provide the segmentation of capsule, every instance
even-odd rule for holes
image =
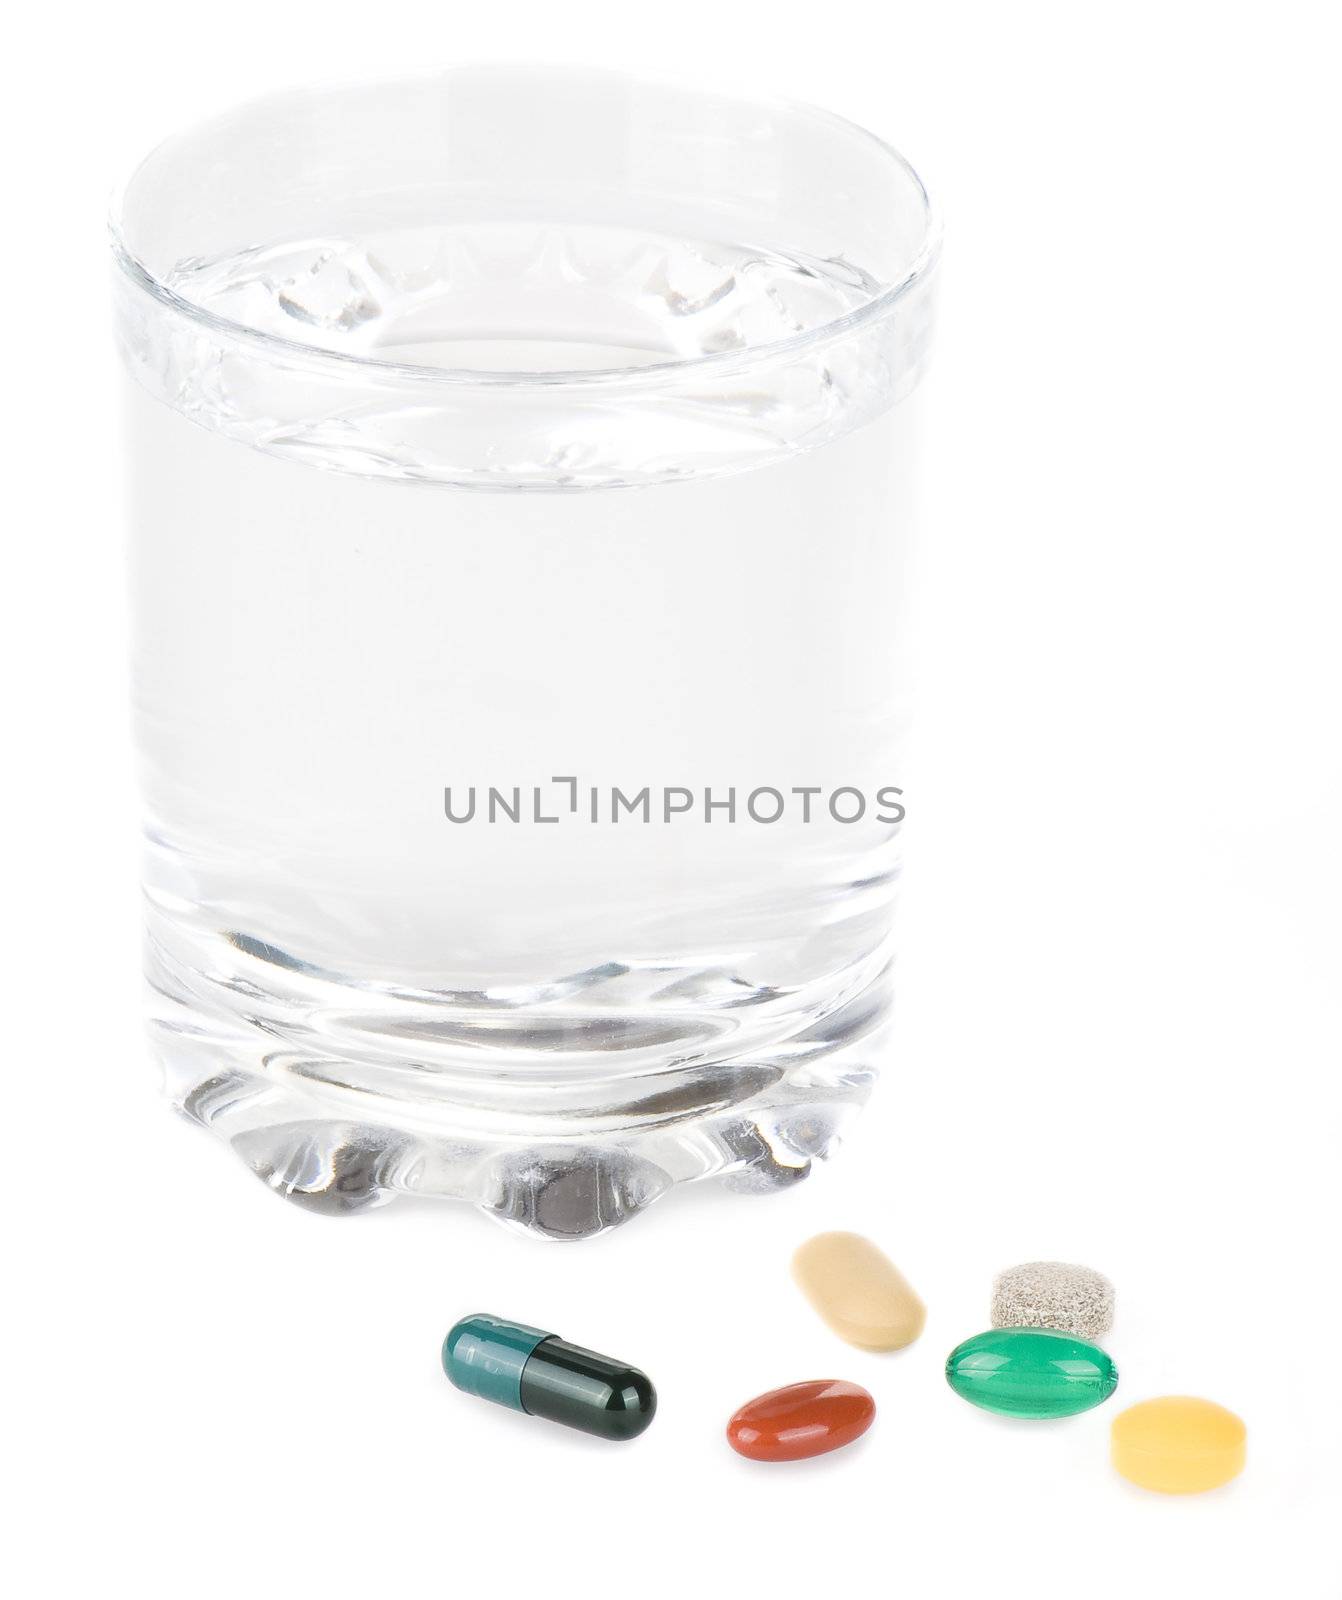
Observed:
[[[547,1419],[608,1440],[630,1440],[645,1431],[655,1415],[656,1397],[652,1383],[641,1371],[527,1325],[481,1314],[464,1317],[451,1328],[443,1343],[442,1362],[447,1376],[458,1389],[515,1410]]]
[[[1008,1416],[1042,1419],[1074,1416],[1106,1401],[1114,1391],[1119,1377],[1112,1359],[1099,1346],[1058,1331],[1035,1328],[997,1328],[968,1339],[951,1352],[946,1365],[946,1378],[952,1389],[977,1407]]]
[[[815,1457],[841,1448],[865,1434],[875,1417],[875,1401],[861,1386],[841,1380],[814,1380],[771,1391],[746,1403],[735,1412],[727,1426],[727,1439],[732,1448],[745,1458],[765,1462],[788,1462]]]

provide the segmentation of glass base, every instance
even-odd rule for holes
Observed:
[[[401,1194],[464,1200],[511,1227],[560,1241],[592,1236],[627,1221],[677,1184],[715,1177],[735,1189],[765,1192],[797,1182],[835,1149],[844,1124],[868,1096],[890,997],[890,960],[884,948],[824,979],[790,990],[752,988],[719,968],[613,963],[523,992],[398,991],[343,981],[239,935],[204,934],[151,911],[146,966],[152,1001],[151,1032],[169,1096],[184,1115],[222,1137],[274,1192],[309,1208],[337,1216],[384,1203]]]

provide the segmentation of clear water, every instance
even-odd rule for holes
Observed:
[[[812,364],[773,380],[746,371],[729,405],[681,395],[654,418],[601,393],[542,405],[520,430],[483,439],[510,482],[581,447],[573,493],[499,493],[416,480],[417,450],[433,455],[438,417],[399,431],[394,452],[378,405],[278,426],[265,380],[242,354],[201,357],[179,340],[155,370],[173,372],[165,393],[131,385],[136,720],[147,814],[149,960],[159,1052],[179,1104],[224,1135],[281,1192],[338,1211],[406,1192],[459,1195],[541,1233],[575,1237],[617,1222],[676,1182],[721,1171],[765,1187],[803,1175],[865,1093],[886,992],[901,769],[900,570],[907,512],[910,405],[881,408],[879,365]],[[178,268],[170,281],[191,302],[284,339],[405,364],[492,372],[596,370],[746,348],[821,324],[870,297],[856,268],[622,232],[497,226],[279,244]],[[645,482],[647,462],[675,453],[682,462],[712,461],[714,470]],[[801,446],[754,465],[758,432]]]
[[[166,279],[185,299],[261,331],[314,346],[416,365],[495,372],[585,370],[643,365],[756,347],[830,322],[870,300],[880,285],[846,261],[814,261],[728,244],[683,240],[605,225],[545,227],[530,223],[478,223],[448,228],[423,227],[375,233],[357,240],[334,238],[281,243],[216,259],[183,261]]]

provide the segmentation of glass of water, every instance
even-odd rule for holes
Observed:
[[[880,1065],[902,815],[903,615],[915,390],[927,355],[937,240],[923,186],[900,156],[856,127],[814,110],[569,69],[468,68],[408,81],[277,95],[216,118],[158,148],[130,179],[113,219],[117,319],[127,377],[135,723],[145,814],[145,890],[152,1035],[171,1098],[282,1194],[328,1212],[350,1211],[402,1193],[456,1197],[548,1237],[580,1238],[625,1220],[677,1183],[715,1175],[761,1190],[795,1181],[828,1151]]]

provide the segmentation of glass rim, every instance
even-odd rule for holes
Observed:
[[[276,355],[319,365],[334,363],[338,370],[433,387],[470,388],[595,388],[646,384],[735,371],[823,349],[883,320],[929,275],[939,259],[942,221],[917,170],[894,146],[855,121],[806,101],[782,96],[732,94],[739,104],[817,120],[866,143],[905,175],[922,207],[923,232],[919,248],[905,274],[860,305],[810,328],[741,349],[698,353],[649,363],[594,369],[500,371],[408,363],[279,336],[205,308],[172,289],[132,250],[123,225],[126,200],[137,179],[152,160],[192,130],[206,126],[211,117],[192,123],[153,145],[113,193],[106,220],[114,262],[132,283],[168,310],[220,336],[274,351]],[[706,96],[719,90],[683,79],[610,68],[541,63],[481,61],[405,74],[312,83],[269,91],[223,107],[215,116],[324,93],[441,81],[469,72],[545,73],[557,78],[601,77]]]

